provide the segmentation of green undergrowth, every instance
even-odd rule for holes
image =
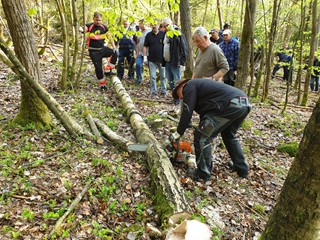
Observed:
[[[100,146],[81,138],[71,139],[64,129],[59,126],[55,126],[50,129],[38,129],[32,125],[22,127],[12,124],[7,124],[2,130],[0,137],[0,187],[2,191],[0,197],[0,221],[4,223],[0,227],[0,239],[20,239],[29,238],[48,239],[48,235],[59,218],[66,212],[68,208],[87,183],[91,182],[89,189],[75,209],[68,215],[63,224],[54,234],[52,239],[63,239],[78,235],[80,229],[87,239],[124,239],[128,233],[134,233],[139,240],[143,233],[146,222],[155,222],[154,215],[147,212],[154,212],[152,199],[147,182],[143,184],[139,182],[146,178],[140,171],[147,168],[141,159],[141,155],[131,155],[112,146]],[[122,113],[116,109],[105,107],[105,116],[114,118],[118,117],[118,121],[122,120]],[[29,228],[15,228],[17,223],[27,226]],[[114,129],[118,129],[117,121],[113,121]],[[137,170],[127,166],[138,165]],[[30,231],[35,228],[40,229],[34,233]],[[135,182],[135,188],[129,187]],[[80,104],[76,107],[81,109]],[[142,175],[141,179],[136,177]]]

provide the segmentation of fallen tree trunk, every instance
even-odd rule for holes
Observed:
[[[33,89],[36,94],[45,104],[48,108],[61,123],[69,134],[74,137],[78,135],[84,135],[90,139],[92,139],[92,134],[77,123],[62,107],[38,82],[34,80],[34,79],[24,68],[21,63],[17,58],[12,50],[9,49],[2,38],[0,36],[0,47],[5,54],[8,59],[7,59],[2,55],[1,59],[4,60],[7,65],[20,77],[26,80],[29,86]]]
[[[144,121],[138,110],[135,107],[130,97],[123,86],[121,82],[117,77],[112,77],[112,83],[124,109],[133,129],[135,132],[135,136],[139,143],[150,144],[146,151],[149,170],[151,174],[151,180],[155,194],[155,207],[157,212],[163,220],[175,213],[190,210],[186,200],[184,191],[177,175],[161,144],[160,144]]]

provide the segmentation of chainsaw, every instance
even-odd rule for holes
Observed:
[[[183,162],[188,160],[188,158],[195,158],[192,154],[193,151],[190,143],[186,141],[181,141],[177,140],[177,141],[174,140],[169,138],[165,143],[165,146],[163,147],[167,154],[171,162]],[[147,149],[149,145],[147,144],[127,144],[128,150],[145,152]]]

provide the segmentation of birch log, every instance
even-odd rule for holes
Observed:
[[[132,127],[135,132],[135,136],[139,143],[148,144],[150,145],[146,151],[149,170],[151,178],[151,182],[153,186],[155,195],[155,207],[157,212],[163,220],[175,213],[189,210],[189,206],[186,201],[185,194],[178,177],[168,157],[161,144],[157,140],[149,128],[144,121],[138,110],[135,107],[130,97],[123,86],[121,82],[117,77],[112,77],[112,83],[124,109]]]

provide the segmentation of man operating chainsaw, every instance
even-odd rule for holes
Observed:
[[[173,98],[183,100],[183,108],[177,129],[177,131],[170,136],[173,139],[178,140],[184,133],[188,127],[192,117],[193,111],[197,112],[200,116],[200,122],[194,133],[194,144],[197,168],[193,174],[193,179],[196,180],[202,179],[208,181],[211,177],[213,168],[212,159],[212,153],[211,140],[221,133],[222,139],[231,158],[233,164],[233,170],[237,172],[240,177],[247,178],[249,167],[246,161],[240,144],[235,134],[250,111],[251,107],[247,95],[239,89],[229,85],[207,79],[179,80],[172,93]]]

